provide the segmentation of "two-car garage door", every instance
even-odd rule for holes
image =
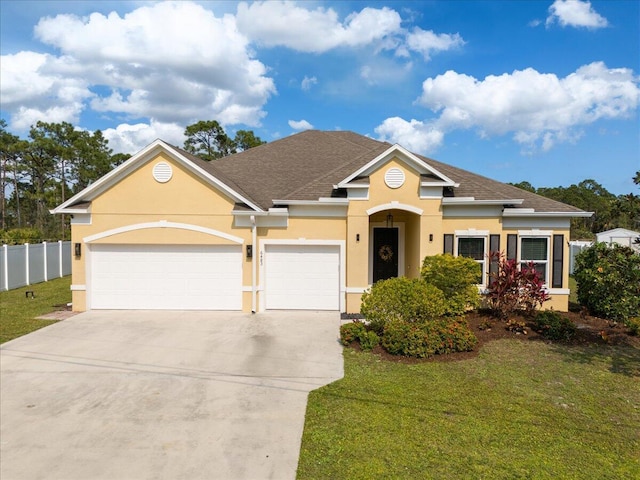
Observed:
[[[92,309],[240,310],[242,306],[242,253],[240,245],[222,246],[150,245],[98,245],[91,245],[91,271],[90,296]]]

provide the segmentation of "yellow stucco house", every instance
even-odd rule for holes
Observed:
[[[105,176],[52,211],[71,215],[74,256],[72,271],[73,310],[108,309],[194,309],[260,311],[272,309],[310,309],[358,313],[362,293],[377,280],[397,276],[418,277],[423,257],[445,252],[473,257],[482,266],[483,280],[479,288],[486,287],[489,272],[497,267],[487,260],[489,250],[504,250],[509,258],[534,262],[544,277],[552,299],[547,305],[564,312],[568,306],[568,247],[570,218],[590,213],[412,153],[401,147],[345,131],[306,131],[209,163],[158,139]]]

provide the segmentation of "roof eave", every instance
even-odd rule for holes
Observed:
[[[295,205],[318,206],[327,206],[331,205],[336,206],[345,206],[349,204],[349,200],[341,198],[330,198],[322,197],[317,200],[289,200],[279,199],[273,200],[273,205]]]
[[[481,200],[477,200],[473,197],[443,197],[442,202],[443,206],[470,205],[521,205],[524,201],[524,199],[497,199]]]
[[[347,183],[349,184],[341,185],[333,185],[333,189],[338,189],[342,188],[351,189],[366,189],[370,187],[370,184],[359,184]]]
[[[424,187],[452,187],[457,188],[461,185],[460,184],[452,181],[451,182],[447,182],[443,181],[444,182],[421,182],[420,185]]]
[[[573,212],[556,212],[558,211],[544,212],[545,211],[538,212],[532,209],[519,209],[515,208],[513,209],[505,209],[502,214],[503,217],[572,217],[570,218],[577,217],[587,218],[592,216],[594,212],[587,212],[583,211]]]
[[[249,217],[254,216],[258,217],[275,216],[289,217],[288,209],[284,208],[271,208],[267,211],[262,211],[258,212],[250,211],[243,211],[233,210],[232,213],[235,216],[240,216]]]
[[[81,208],[83,209],[75,208],[65,208],[63,209],[59,207],[54,208],[56,209],[52,209],[48,211],[52,214],[86,214],[91,213],[90,207],[88,208]]]

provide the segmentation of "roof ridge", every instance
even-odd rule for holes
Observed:
[[[374,142],[383,143],[389,143],[387,142],[383,142],[379,140],[376,140],[368,136],[359,134],[350,130],[335,130],[333,131],[319,131],[322,133],[329,135],[335,133],[339,134],[346,133],[350,135],[359,137],[360,138],[364,138]],[[350,139],[342,138],[343,141],[350,143],[354,145],[361,146],[361,144],[353,141]]]
[[[376,149],[369,149],[349,162],[345,164],[336,166],[335,168],[331,170],[319,177],[309,182],[293,191],[288,193],[285,197],[285,199],[291,199],[291,197],[300,192],[307,189],[309,185],[320,183],[324,179],[330,176],[334,173],[343,169],[345,169],[349,166],[357,162],[360,164],[362,157],[372,154],[370,153]],[[382,145],[388,142],[381,142],[374,140]],[[348,142],[357,145],[359,145],[354,142]]]

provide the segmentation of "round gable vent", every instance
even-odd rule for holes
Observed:
[[[170,165],[164,162],[158,162],[153,168],[153,176],[156,181],[160,183],[165,183],[169,181],[172,177],[172,169]]]
[[[385,173],[385,177],[384,177],[386,185],[390,188],[399,188],[404,184],[405,180],[405,174],[401,169],[397,168],[391,168]]]

